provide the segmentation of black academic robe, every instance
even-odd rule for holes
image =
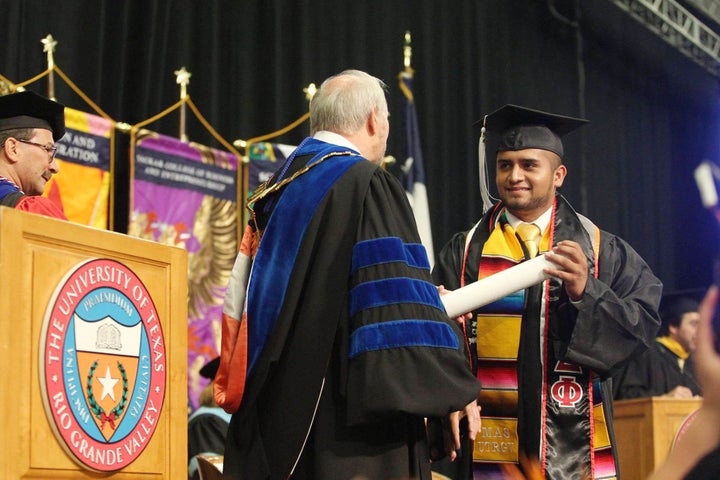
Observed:
[[[700,395],[701,391],[693,372],[692,356],[688,358],[681,369],[678,363],[678,356],[662,344],[656,341],[652,344],[650,348],[633,356],[629,362],[623,369],[620,374],[614,377],[616,394],[615,399],[626,399],[664,395],[678,386],[684,386],[690,389],[693,395]]]
[[[225,438],[228,427],[229,418],[228,414],[218,407],[201,407],[188,418],[188,459],[196,455],[202,453],[213,453],[219,455],[223,455]]]
[[[615,442],[612,427],[612,387],[611,374],[623,364],[637,348],[646,348],[655,338],[660,322],[657,310],[663,286],[645,262],[626,241],[608,232],[600,231],[600,241],[597,278],[593,276],[593,256],[592,243],[586,230],[588,222],[581,219],[563,197],[558,195],[554,215],[555,243],[566,238],[580,242],[587,256],[590,271],[584,295],[580,303],[573,305],[557,280],[550,280],[550,324],[547,340],[550,349],[559,360],[583,367],[600,376],[605,416],[612,446]],[[521,349],[518,359],[518,375],[521,380],[519,395],[520,415],[518,419],[519,448],[529,456],[541,456],[540,443],[541,408],[538,383],[544,372],[523,367],[523,358],[537,359],[540,355],[536,322],[524,323],[522,327]],[[460,272],[465,272],[464,285],[478,280],[478,268],[484,244],[494,226],[490,224],[500,206],[496,206],[483,217],[473,231],[456,233],[439,253],[433,273],[434,281],[453,291],[461,286]],[[579,478],[578,456],[559,453],[556,457],[565,465],[559,466],[549,459],[545,473],[547,479]],[[452,465],[439,461],[434,468],[456,480],[471,479],[468,454]],[[540,289],[532,286],[527,292],[525,309],[538,308]],[[475,351],[476,325],[474,318],[465,329],[470,352]],[[463,452],[472,452],[472,444],[466,440]],[[472,235],[466,259],[465,254],[468,234]],[[613,447],[613,456],[617,465],[617,457]]]
[[[291,177],[305,165],[314,165],[282,188],[254,204],[261,238],[249,280],[246,313],[249,329],[248,368],[242,401],[231,420],[225,452],[224,472],[227,479],[257,480],[266,479],[325,480],[430,478],[424,416],[441,416],[460,409],[477,397],[480,385],[469,370],[459,329],[447,318],[430,275],[430,271],[404,191],[394,177],[351,151],[312,139],[303,143],[272,182]],[[222,358],[219,376],[225,376]]]
[[[208,407],[202,406],[191,415],[188,420],[188,458],[190,461],[190,473],[195,473],[189,478],[198,478],[197,465],[192,464],[198,460],[193,460],[197,454],[208,454],[223,455],[226,435],[228,429],[230,416],[219,407]]]

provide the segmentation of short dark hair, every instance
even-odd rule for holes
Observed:
[[[697,312],[699,308],[699,301],[693,297],[688,295],[680,295],[678,296],[664,296],[661,301],[659,312],[662,321],[660,331],[660,335],[664,336],[669,335],[669,326],[679,327],[683,317],[686,313],[693,312]]]

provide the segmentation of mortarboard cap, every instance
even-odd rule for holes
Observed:
[[[472,125],[482,127],[478,148],[480,194],[483,206],[483,212],[487,211],[497,199],[491,197],[489,187],[486,156],[486,145],[487,137],[492,138],[497,145],[497,151],[514,151],[532,148],[547,150],[555,153],[563,160],[564,152],[561,137],[588,122],[587,120],[554,114],[515,105],[507,104],[476,122]]]
[[[220,357],[217,357],[207,363],[201,368],[199,372],[202,377],[212,380],[214,379],[217,373],[219,366],[220,361]]]
[[[508,104],[495,111],[476,123],[484,126],[487,134],[498,139],[498,151],[513,151],[534,148],[552,151],[562,158],[564,153],[561,137],[587,123],[588,120],[549,113],[515,105]]]
[[[22,128],[39,128],[51,130],[55,141],[59,140],[65,133],[65,126],[64,105],[29,91],[0,96],[0,131]]]

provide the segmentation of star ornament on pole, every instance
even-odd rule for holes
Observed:
[[[43,50],[47,55],[48,68],[51,68],[54,64],[54,59],[53,55],[55,50],[55,48],[58,42],[53,38],[51,34],[49,34],[40,41],[44,45]]]
[[[58,42],[49,34],[40,41],[43,45],[43,50],[47,55],[48,81],[48,97],[53,100],[56,100],[55,96],[54,79],[54,54],[55,48]]]
[[[307,87],[303,89],[307,101],[310,102],[314,96],[317,91],[317,87],[314,83],[310,83]]]
[[[180,70],[176,70],[174,73],[176,76],[176,83],[181,86],[181,99],[184,99],[187,95],[187,86],[190,82],[191,73],[187,71],[184,65]]]

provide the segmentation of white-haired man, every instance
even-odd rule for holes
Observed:
[[[254,208],[229,285],[224,311],[221,360],[214,391],[219,404],[233,413],[225,449],[224,474],[227,479],[303,479],[314,480],[431,478],[424,416],[448,416],[456,438],[449,455],[459,448],[458,419],[465,414],[469,419],[469,432],[474,438],[480,423],[476,399],[481,388],[469,369],[459,328],[447,317],[430,276],[429,261],[420,241],[411,210],[399,182],[380,167],[389,133],[388,111],[383,82],[363,72],[350,69],[324,81],[310,104],[311,132],[273,177],[247,200]]]

